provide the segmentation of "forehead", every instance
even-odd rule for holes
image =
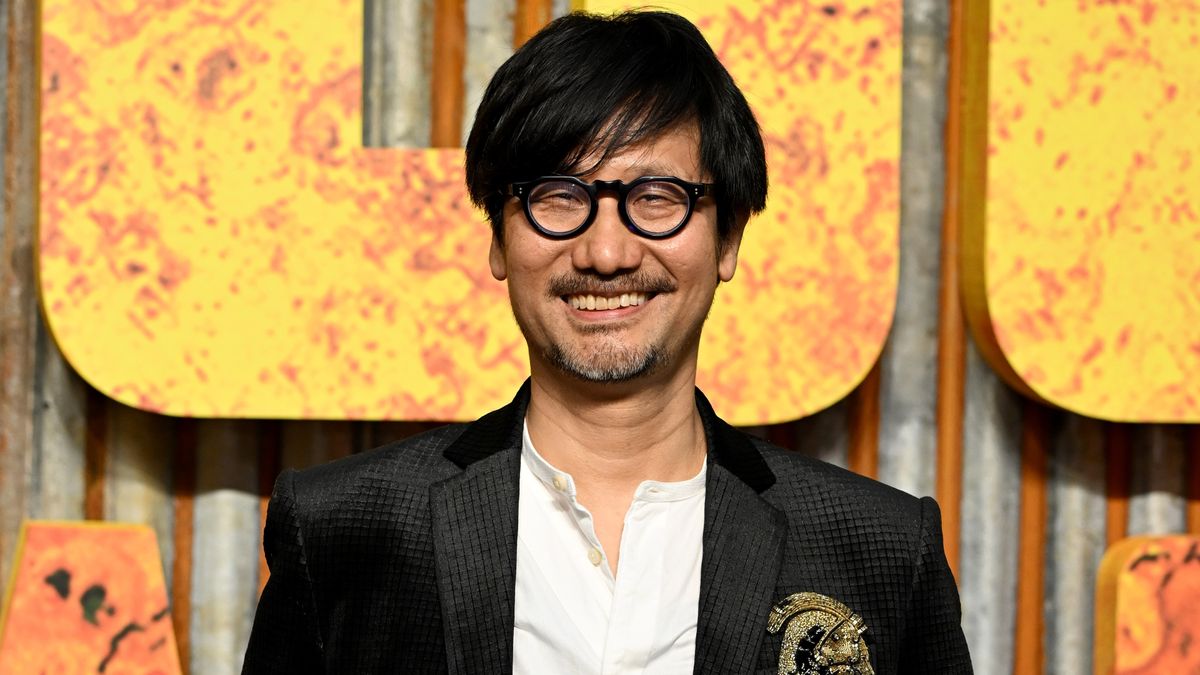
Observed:
[[[635,177],[643,175],[670,175],[694,181],[704,178],[700,158],[700,136],[696,123],[686,122],[671,127],[663,131],[629,143],[617,144],[617,147],[594,147],[580,158],[575,164],[573,173],[585,177],[608,178],[607,174],[614,173],[622,175],[613,177]]]

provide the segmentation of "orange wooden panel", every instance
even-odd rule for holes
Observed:
[[[0,626],[0,673],[68,673],[101,672],[155,675],[180,672],[161,561],[152,528],[138,525],[65,522],[29,521],[23,526],[21,543]]]
[[[553,18],[553,0],[515,0],[513,19],[514,34],[513,39],[514,48],[518,48]]]
[[[171,605],[175,614],[176,637],[180,661],[190,670],[191,608],[193,544],[195,499],[197,430],[195,421],[183,420],[177,424],[178,442],[173,459],[173,526],[172,530],[174,556],[172,574]]]
[[[1106,552],[1098,574],[1096,604],[1095,672],[1118,675],[1147,675],[1171,673],[1192,673],[1200,671],[1200,651],[1194,647],[1200,636],[1200,538],[1187,535],[1164,537],[1136,537],[1122,540]]]
[[[996,0],[990,13],[987,67],[986,143],[977,149],[979,193],[965,205],[971,216],[964,221],[964,290],[972,326],[990,363],[1015,387],[1058,406],[1093,417],[1126,422],[1200,422],[1200,161],[1200,10],[1192,3],[1038,2]]]
[[[948,46],[947,105],[944,136],[945,174],[940,258],[936,427],[937,466],[936,477],[936,497],[941,507],[945,555],[952,572],[957,579],[961,545],[961,519],[963,464],[963,419],[965,407],[966,345],[963,313],[959,291],[959,272],[958,267],[961,221],[957,205],[960,197],[961,169],[963,157],[962,128],[963,112],[959,93],[963,84],[963,69],[967,67],[965,47],[965,18],[962,0],[951,3]]]
[[[881,368],[878,361],[860,385],[851,395],[848,401],[847,416],[847,433],[848,437],[847,458],[847,467],[852,471],[871,478],[878,478],[879,450]]]
[[[1133,456],[1132,429],[1129,425],[1109,424],[1106,428],[1105,443],[1106,469],[1106,542],[1111,546],[1127,535],[1131,495]]]
[[[1020,529],[1019,556],[1018,561],[1014,669],[1015,673],[1043,673],[1045,664],[1044,633],[1045,565],[1046,561],[1048,504],[1047,498],[1048,460],[1051,443],[1048,410],[1038,403],[1027,401],[1022,409],[1020,509],[1019,514]]]
[[[461,133],[463,113],[466,18],[465,0],[434,0],[433,61],[433,76],[431,142],[432,147],[458,147],[461,143]]]

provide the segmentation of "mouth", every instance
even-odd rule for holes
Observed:
[[[596,312],[636,308],[644,305],[657,294],[646,292],[624,292],[603,294],[591,293],[576,293],[560,296],[573,309],[585,312]]]

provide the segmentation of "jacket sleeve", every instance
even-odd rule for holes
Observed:
[[[270,571],[270,576],[259,601],[242,670],[245,675],[279,673],[298,674],[323,672],[323,652],[312,584],[308,569],[303,536],[297,515],[294,488],[294,470],[286,470],[278,478],[271,498],[263,537],[265,555]]]
[[[967,645],[961,625],[961,607],[956,583],[945,557],[942,538],[940,509],[931,497],[921,499],[922,533],[907,621],[899,672],[906,675],[969,674],[973,672]]]

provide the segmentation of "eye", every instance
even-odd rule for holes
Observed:
[[[629,198],[634,205],[641,207],[662,207],[684,205],[688,202],[687,194],[682,188],[672,183],[660,182],[648,182],[640,185],[630,193]]]
[[[528,198],[531,204],[555,208],[566,208],[582,206],[587,204],[589,200],[587,192],[579,186],[565,181],[551,181],[535,186],[531,191]]]

